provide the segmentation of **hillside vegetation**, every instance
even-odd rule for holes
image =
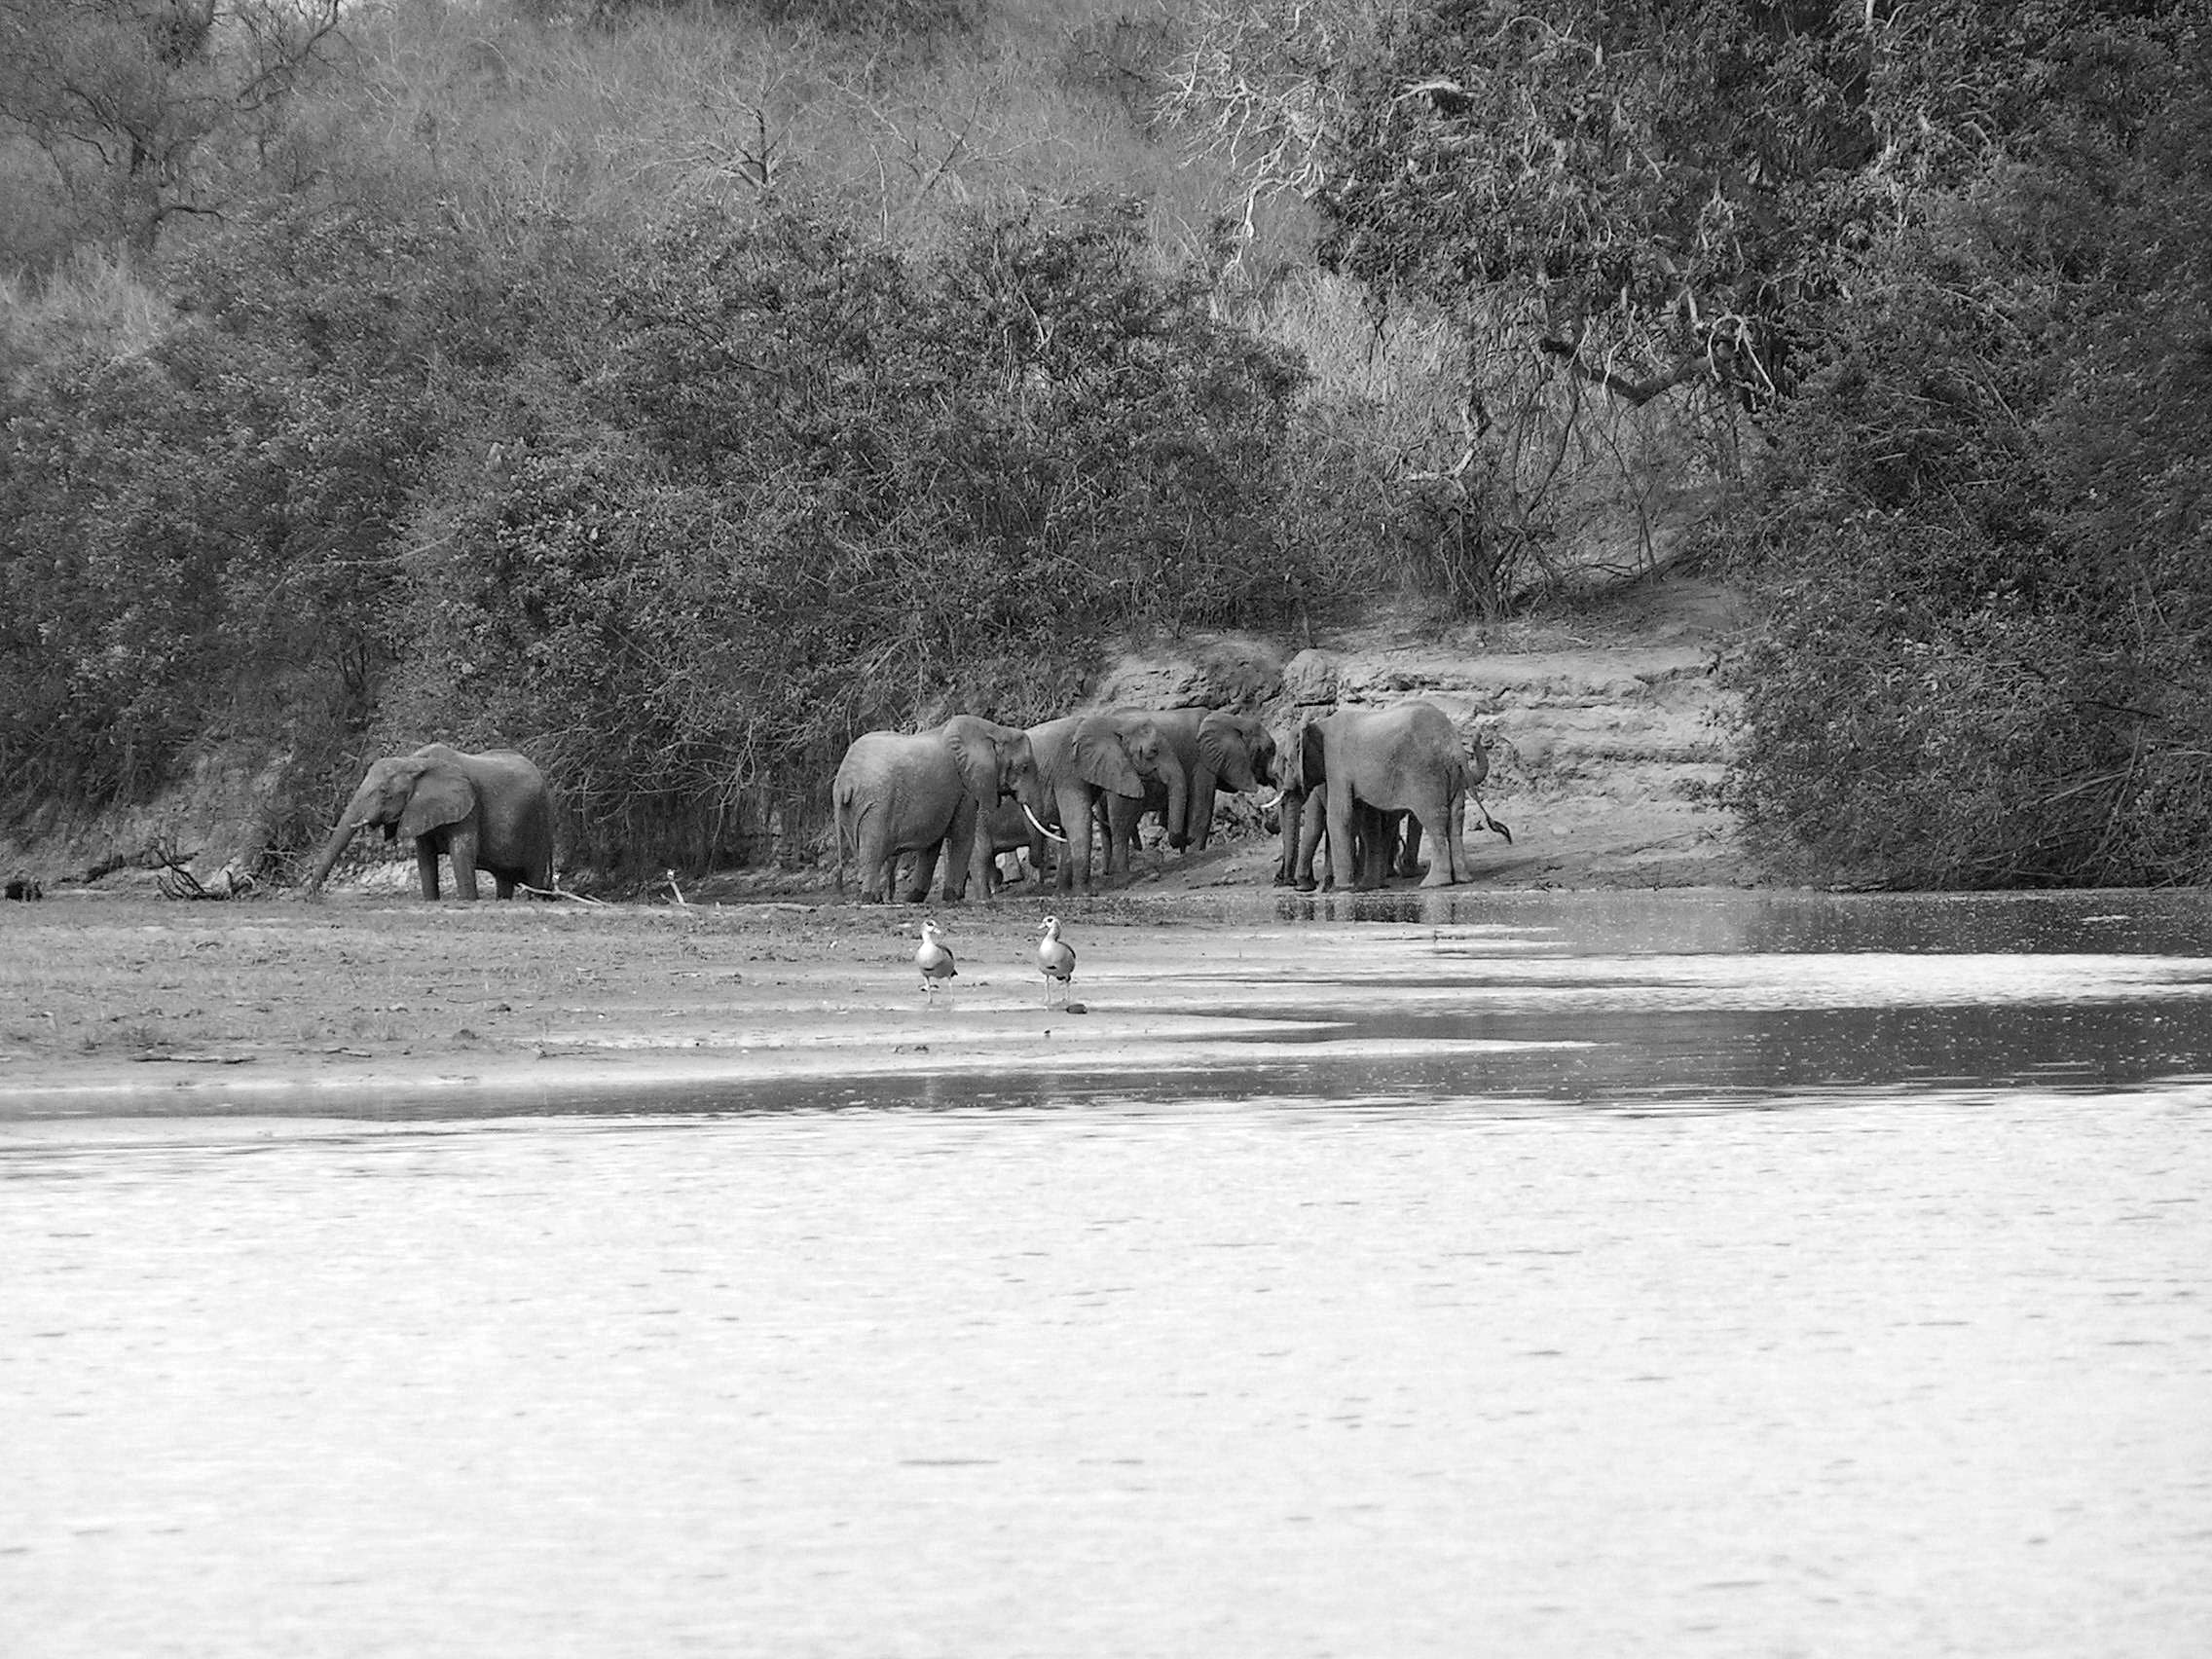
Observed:
[[[855,733],[969,709],[1023,723],[1064,711],[1130,642],[1232,632],[1296,643],[1412,602],[1447,636],[1696,560],[1741,589],[1745,628],[1722,669],[1741,721],[1714,794],[1774,869],[1907,885],[2199,881],[2210,864],[2206,380],[2212,380],[2212,41],[2204,2],[1873,5],[1778,0],[1048,4],[1041,0],[734,0],[682,7],[537,0],[0,0],[0,212],[12,273],[0,317],[0,810],[31,848],[103,816],[132,823],[212,767],[251,799],[223,857],[283,867],[324,830],[366,757],[433,738],[526,747],[560,783],[571,864],[610,873],[738,865],[817,823],[834,761]]]

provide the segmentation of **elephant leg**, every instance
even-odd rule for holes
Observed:
[[[1186,852],[1203,851],[1208,843],[1211,824],[1215,810],[1215,787],[1209,780],[1196,779],[1192,782],[1186,823],[1183,827]]]
[[[1306,794],[1285,792],[1280,804],[1280,844],[1275,884],[1312,892],[1311,860],[1319,837],[1320,808]]]
[[[1396,858],[1394,873],[1402,877],[1416,877],[1424,873],[1419,858],[1422,834],[1422,823],[1418,817],[1409,814],[1403,816],[1403,841],[1396,848]],[[1397,843],[1398,838],[1393,831],[1386,844]]]
[[[511,900],[514,896],[518,881],[512,874],[503,872],[494,872],[496,898],[502,900]]]
[[[425,901],[436,901],[440,896],[438,866],[439,853],[433,837],[418,836],[416,842],[420,891]]]
[[[1123,796],[1106,796],[1100,803],[1098,817],[1103,820],[1105,838],[1104,870],[1108,878],[1129,874],[1134,868],[1135,856],[1141,845],[1140,827],[1143,810],[1143,801]]]
[[[927,901],[930,884],[935,877],[943,843],[940,841],[915,850],[912,873],[901,896],[903,903],[920,903]]]
[[[1415,810],[1413,823],[1428,825],[1432,850],[1427,872],[1419,883],[1423,888],[1455,885],[1456,876],[1450,844],[1450,812],[1447,797],[1439,795]]]
[[[959,891],[951,891],[952,867],[946,872],[947,898],[960,900],[971,883],[987,900],[1003,882],[988,815],[977,802],[968,799],[956,813],[951,835],[951,846],[962,879]]]
[[[1310,892],[1316,889],[1314,863],[1327,829],[1327,793],[1323,790],[1318,799],[1309,793],[1303,808],[1294,857],[1293,876],[1295,885],[1300,891]],[[1323,880],[1333,887],[1333,847],[1321,853],[1323,860]]]
[[[1397,825],[1395,815],[1355,800],[1353,814],[1355,843],[1351,861],[1356,876],[1352,884],[1355,889],[1377,888],[1386,885],[1392,865]]]
[[[1088,895],[1092,890],[1091,852],[1093,803],[1082,794],[1071,793],[1062,795],[1058,804],[1062,831],[1067,838],[1066,845],[1058,849],[1059,866],[1056,884],[1060,893],[1081,892]]]
[[[455,891],[458,899],[472,902],[479,898],[477,875],[477,848],[474,836],[456,832],[450,839],[449,851],[453,866]]]
[[[860,827],[857,849],[857,861],[861,878],[860,901],[865,903],[884,903],[895,874],[895,856],[887,846],[887,836],[871,820]]]
[[[1469,881],[1472,877],[1465,851],[1464,832],[1467,796],[1464,791],[1454,792],[1447,804],[1441,850],[1448,861],[1454,884]],[[1432,846],[1431,859],[1436,858],[1438,849]]]
[[[1327,826],[1332,865],[1340,856],[1346,865],[1346,883],[1353,892],[1372,888],[1368,863],[1361,856],[1355,822],[1359,815],[1353,788],[1347,780],[1335,777],[1333,767],[1330,786],[1326,792]]]

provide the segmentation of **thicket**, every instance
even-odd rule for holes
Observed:
[[[1867,103],[1894,192],[1862,241],[1844,245],[1798,333],[1800,388],[1777,413],[1761,497],[1736,533],[1766,626],[1730,671],[1746,701],[1741,752],[1727,792],[1755,835],[1786,865],[1903,887],[2170,883],[2212,880],[2212,40],[2201,6],[1954,8],[1922,18]]]
[[[190,322],[131,360],[53,365],[24,377],[15,396],[0,539],[18,604],[0,671],[1,741],[16,778],[96,800],[143,793],[244,678],[347,689],[375,732],[523,741],[563,783],[579,862],[727,858],[774,803],[801,816],[856,732],[970,707],[1027,721],[1065,708],[1099,632],[1126,624],[1274,626],[1289,601],[1274,549],[1274,479],[1297,372],[1282,354],[1210,321],[1196,290],[1147,270],[1122,214],[1104,207],[1085,218],[978,217],[926,259],[871,244],[806,214],[700,212],[627,247],[552,221],[499,252],[434,221],[283,211],[204,245],[177,276]]]
[[[2203,880],[2206,874],[2206,250],[2212,218],[2206,0],[1927,0],[1905,8],[1802,0],[1271,0],[1129,10],[993,0],[576,6],[436,0],[219,12],[204,0],[0,1],[0,220],[20,227],[1,343],[0,764],[19,799],[146,799],[211,730],[271,724],[295,756],[279,844],[312,840],[365,753],[434,737],[525,744],[561,779],[579,864],[691,866],[731,858],[770,820],[804,832],[848,736],[966,707],[1024,719],[1064,707],[1098,643],[1132,628],[1263,627],[1401,588],[1488,615],[1700,547],[1748,584],[1762,625],[1727,667],[1746,711],[1724,796],[1787,867],[1901,885]]]

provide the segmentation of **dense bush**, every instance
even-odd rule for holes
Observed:
[[[2005,120],[1971,156],[1964,133],[1936,125],[1959,87],[1900,87],[1909,102],[1888,113],[1922,140],[1949,129],[1956,142],[1897,229],[1854,259],[1836,296],[1804,323],[1806,387],[1772,424],[1776,444],[1747,558],[1767,631],[1732,669],[1746,699],[1744,741],[1727,793],[1770,850],[1825,871],[1909,886],[2196,881],[2212,876],[2206,795],[2212,631],[2202,347],[2212,194],[2205,140],[2212,112],[2212,65],[2170,9],[2120,25],[2054,6],[2039,10],[2011,77],[1985,69],[1981,97],[1947,120]]]
[[[0,657],[0,764],[16,787],[93,803],[144,796],[160,784],[190,738],[225,718],[281,722],[311,687],[313,704],[364,712],[394,652],[394,621],[407,565],[395,535],[436,454],[527,328],[533,286],[523,269],[492,274],[468,238],[376,216],[285,212],[245,220],[176,272],[183,319],[137,355],[58,357],[13,379],[0,401],[9,463],[0,474],[0,580],[11,594],[8,650]]]
[[[803,213],[744,222],[701,214],[636,250],[609,289],[594,387],[598,424],[542,421],[458,510],[442,501],[452,582],[418,594],[417,610],[464,690],[509,732],[531,732],[568,784],[582,854],[596,862],[727,857],[773,804],[797,823],[816,812],[839,755],[857,732],[971,709],[1027,722],[1061,711],[1104,636],[1135,625],[1269,623],[1286,603],[1272,518],[1277,451],[1295,377],[1276,355],[1209,322],[1193,287],[1151,275],[1118,212],[1049,223],[1025,216],[979,219],[933,260],[899,255]]]
[[[426,740],[527,745],[561,782],[580,862],[692,865],[736,856],[772,810],[803,828],[853,734],[972,708],[1025,721],[1060,712],[1105,636],[1133,626],[1268,625],[1300,588],[1278,557],[1279,458],[1298,375],[1283,357],[1209,319],[1199,287],[1157,274],[1124,208],[1109,204],[1057,216],[980,214],[931,257],[893,252],[822,216],[704,211],[624,247],[553,220],[495,243],[410,214],[277,212],[204,247],[180,279],[190,320],[140,359],[31,374],[14,387],[0,569],[19,602],[11,614],[0,756],[14,778],[94,801],[144,795],[240,682],[295,698],[300,670],[349,692],[364,748]]]

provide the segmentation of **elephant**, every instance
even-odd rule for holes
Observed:
[[[1141,802],[1149,780],[1164,789],[1173,820],[1180,822],[1187,807],[1189,781],[1166,737],[1147,715],[1125,711],[1104,711],[1066,717],[1028,728],[1042,781],[1066,844],[1060,848],[1056,883],[1060,892],[1091,891],[1090,847],[1094,813],[1102,795]],[[1110,841],[1107,850],[1107,875],[1123,874],[1125,867]]]
[[[1188,776],[1185,811],[1176,813],[1165,782],[1150,781],[1140,801],[1118,796],[1107,798],[1109,846],[1124,858],[1136,850],[1138,825],[1146,812],[1159,814],[1171,848],[1201,852],[1209,841],[1217,790],[1255,793],[1275,784],[1276,744],[1263,722],[1254,716],[1202,707],[1142,712],[1165,738]]]
[[[509,749],[471,754],[433,742],[408,755],[381,757],[372,762],[325,844],[306,885],[308,895],[317,894],[348,842],[362,826],[381,825],[388,842],[405,833],[415,844],[423,898],[439,899],[439,854],[451,857],[456,897],[477,900],[479,868],[493,875],[498,899],[512,899],[518,887],[553,890],[553,799],[540,770],[527,756]]]
[[[1033,846],[1037,833],[1029,816],[1017,803],[1003,802],[979,819],[978,835],[988,835],[993,862],[993,890],[1027,879],[1035,854]]]
[[[1478,740],[1470,756],[1442,709],[1419,700],[1383,710],[1344,710],[1306,723],[1284,766],[1283,854],[1276,880],[1312,891],[1311,857],[1325,826],[1333,855],[1342,850],[1349,886],[1355,891],[1379,885],[1392,869],[1412,874],[1423,833],[1431,844],[1431,857],[1421,885],[1447,886],[1468,878],[1462,837],[1467,801],[1474,799],[1485,826],[1510,841],[1510,832],[1484,809],[1474,792],[1488,773],[1488,755]],[[1407,814],[1404,852],[1396,854],[1392,815]],[[1317,810],[1310,800],[1316,793],[1323,797]]]
[[[941,853],[945,859],[942,897],[958,903],[974,878],[986,898],[991,890],[989,835],[977,833],[979,817],[1012,798],[1039,828],[1050,801],[1025,730],[962,714],[919,734],[870,731],[855,739],[837,769],[831,790],[836,830],[836,887],[842,893],[848,849],[861,866],[863,902],[883,902],[894,883],[902,855],[916,855],[903,898],[910,903],[925,899]]]

